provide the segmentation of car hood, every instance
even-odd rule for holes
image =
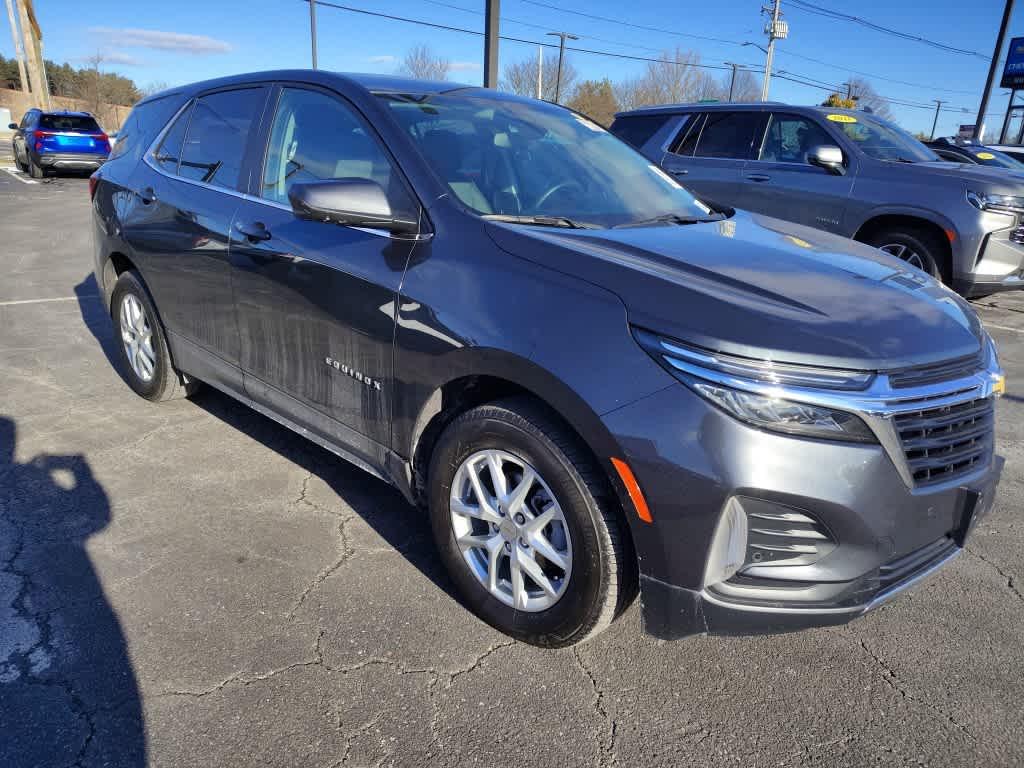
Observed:
[[[986,185],[986,190],[990,187],[1006,187],[1013,188],[1015,194],[1020,194],[1019,187],[1024,186],[1024,166],[1020,172],[1014,170],[968,163],[961,163],[945,161],[931,161],[926,162],[898,165],[907,173],[931,176],[941,176],[959,178],[971,183]]]
[[[623,300],[632,324],[706,348],[760,359],[884,371],[975,354],[981,347],[981,328],[975,312],[962,299],[920,271],[873,248],[817,230],[758,215],[740,212],[719,222],[597,230],[558,229],[489,223],[488,230],[496,243],[507,252],[578,277],[614,292]]]

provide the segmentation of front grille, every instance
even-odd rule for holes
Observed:
[[[984,368],[984,362],[980,353],[939,363],[891,372],[888,374],[890,386],[896,389],[900,389],[944,382],[966,377]]]
[[[972,400],[956,404],[899,414],[893,419],[916,487],[925,486],[948,481],[969,474],[989,461],[993,445],[994,404],[991,398]]]

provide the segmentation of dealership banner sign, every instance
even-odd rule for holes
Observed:
[[[1011,40],[1000,85],[1001,88],[1024,89],[1024,37],[1018,37]]]

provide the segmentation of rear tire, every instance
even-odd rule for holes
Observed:
[[[949,278],[947,266],[946,250],[937,236],[925,230],[910,227],[880,230],[867,238],[866,243],[886,252],[929,274],[940,281],[948,282]]]
[[[125,380],[138,395],[153,402],[165,401],[190,395],[198,388],[198,382],[185,383],[184,377],[174,367],[167,347],[165,333],[149,293],[137,272],[130,270],[121,274],[116,283],[111,296],[111,311],[122,374]]]
[[[25,163],[21,160],[19,156],[16,147],[12,146],[12,150],[16,168],[22,172],[27,172],[28,169]]]
[[[27,158],[28,170],[31,177],[35,179],[42,179],[45,175],[45,171],[32,157],[30,153],[27,153]]]
[[[629,536],[614,499],[587,450],[559,420],[530,399],[518,397],[479,406],[459,416],[441,434],[431,456],[428,481],[431,523],[440,556],[468,607],[493,627],[526,643],[544,647],[564,647],[584,641],[606,628],[631,602],[636,593],[636,565]],[[491,463],[496,460],[506,493],[497,490]],[[486,501],[482,504],[470,475],[474,472]],[[531,489],[521,505],[514,500],[521,488]],[[536,481],[523,485],[527,469],[535,474]],[[542,528],[531,527],[531,521],[548,521]]]

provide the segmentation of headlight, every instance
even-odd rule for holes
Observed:
[[[967,195],[967,201],[980,210],[1014,214],[1024,213],[1024,197],[1019,196],[985,193],[978,193],[968,190]]]
[[[689,386],[708,400],[737,418],[759,428],[807,437],[862,442],[876,442],[876,438],[864,422],[856,415],[824,407],[800,403],[731,389],[722,386],[694,380]]]
[[[746,358],[690,347],[635,328],[635,336],[644,348],[678,378],[707,400],[736,418],[761,429],[813,438],[877,443],[875,435],[859,416],[823,405],[813,405],[773,395],[771,389],[786,387],[792,390],[806,389],[820,391],[862,391],[870,385],[875,373],[805,366]]]

